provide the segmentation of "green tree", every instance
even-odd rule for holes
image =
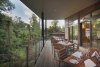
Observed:
[[[37,20],[37,18],[35,14],[33,14],[30,20],[30,23],[32,27],[31,26],[32,30],[32,40],[33,38],[33,37],[38,38],[42,35],[41,34],[40,24]]]
[[[58,21],[56,20],[54,20],[50,23],[52,23],[52,26],[54,30],[53,31],[53,32],[57,32],[57,27]]]
[[[65,27],[63,26],[61,30],[63,32],[65,32]]]
[[[15,5],[9,0],[0,0],[0,11],[10,11],[14,9],[15,9]]]
[[[50,38],[50,34],[53,33],[58,32],[62,32],[62,31],[61,27],[57,25],[58,23],[58,21],[56,20],[54,20],[50,23],[52,23],[52,26],[48,27],[47,31],[48,29],[48,35]]]
[[[21,18],[16,16],[13,21],[13,25],[12,23],[13,27],[13,30],[14,34],[12,34],[16,36],[15,39],[11,39],[15,41],[14,42],[16,41],[17,43],[19,40],[19,43],[22,42],[22,43],[28,40],[28,35],[29,35],[27,27],[27,24],[22,21]],[[16,40],[17,38],[18,40]]]
[[[58,23],[58,21],[56,20],[54,20],[51,22],[52,26],[56,27]]]

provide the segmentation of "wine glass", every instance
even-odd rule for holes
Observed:
[[[76,65],[77,64],[80,62],[80,58],[76,57],[75,57],[77,61]]]
[[[84,55],[85,57],[86,52],[83,51],[82,54],[81,59],[84,60]]]
[[[99,57],[100,55],[100,50],[99,52]]]
[[[86,48],[86,55],[89,59],[90,57],[90,48]]]
[[[98,67],[100,67],[100,55],[98,58],[98,65],[97,63]]]
[[[99,54],[98,61],[98,65],[97,63],[98,67],[100,67],[100,50],[98,53]]]

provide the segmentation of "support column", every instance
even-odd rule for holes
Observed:
[[[73,25],[72,27],[72,43],[73,41]]]
[[[42,32],[43,44],[43,48],[44,46],[44,13],[42,11],[41,15],[42,21]]]
[[[83,45],[82,36],[83,36],[82,33],[82,23],[79,23],[79,27],[80,25],[79,30],[79,43],[81,47]]]
[[[82,46],[82,23],[80,23],[80,13],[78,13],[78,45],[79,43],[78,47],[79,49],[79,46]]]
[[[70,27],[68,27],[68,33],[69,31],[68,36],[68,40],[72,39],[70,37]]]
[[[92,47],[92,21],[90,21],[90,47]],[[91,12],[90,17],[92,17],[92,13]]]
[[[47,40],[47,20],[45,20],[45,36]]]
[[[68,25],[68,19],[65,19],[65,39],[68,40],[69,40],[69,36]]]

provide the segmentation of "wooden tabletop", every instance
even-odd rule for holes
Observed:
[[[72,47],[73,49],[73,53],[74,51],[74,43],[72,43],[64,41],[59,41],[58,44],[61,44],[63,47],[70,48]]]
[[[95,57],[91,57],[92,53],[95,51],[99,52],[100,50],[96,49],[90,48],[90,54],[89,52],[90,57],[88,57],[85,55],[82,56],[81,59],[78,64],[74,64],[69,61],[71,59],[77,59],[73,56],[72,55],[62,61],[66,62],[66,63],[71,65],[75,67],[85,67],[84,61],[88,59],[90,59],[97,65],[99,63],[100,63],[99,61],[98,63],[98,59]],[[99,66],[95,66],[97,67]]]
[[[64,47],[74,45],[74,43],[72,43],[64,41],[59,41],[58,43],[63,45],[61,46],[66,46]]]

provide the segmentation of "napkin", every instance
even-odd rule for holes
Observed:
[[[93,53],[91,56],[92,57],[96,56],[96,51],[94,52]]]
[[[82,54],[82,52],[78,52],[78,51],[72,54],[72,55],[78,58],[81,58]]]
[[[69,61],[74,64],[78,64],[79,62],[78,61],[74,59],[70,59]]]
[[[92,57],[96,56],[97,60],[99,56],[100,57],[97,51],[96,51],[94,52],[93,53],[91,56]]]
[[[57,43],[61,44],[64,42],[60,41]]]
[[[96,65],[92,60],[88,59],[84,61],[85,67],[95,67]]]
[[[73,43],[69,42],[67,44],[69,45]]]

